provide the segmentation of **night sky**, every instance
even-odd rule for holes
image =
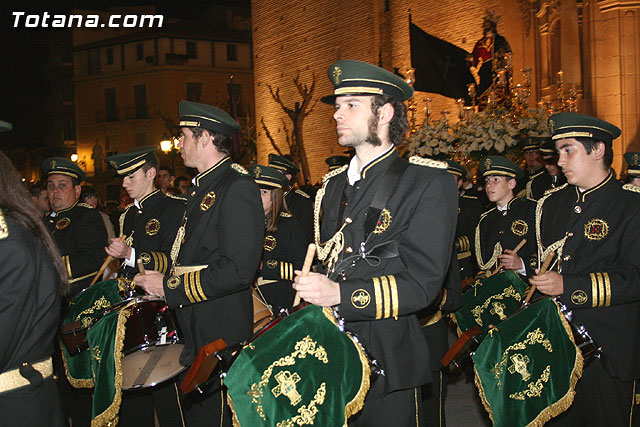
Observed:
[[[2,66],[0,70],[0,120],[9,121],[15,126],[12,132],[0,133],[0,150],[9,150],[18,146],[29,148],[39,146],[40,139],[44,131],[39,123],[42,116],[42,98],[51,90],[43,79],[43,65],[48,54],[45,42],[52,29],[38,28],[14,28],[14,11],[23,11],[27,14],[37,14],[41,16],[45,11],[51,14],[69,14],[73,8],[99,9],[121,5],[156,5],[156,13],[171,17],[182,18],[197,17],[203,9],[216,4],[235,5],[249,7],[250,0],[191,0],[171,1],[167,0],[123,2],[57,0],[54,2],[38,0],[21,1],[9,0],[0,5],[0,55]]]

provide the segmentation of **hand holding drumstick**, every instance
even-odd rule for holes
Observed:
[[[295,307],[297,301],[301,298],[310,303],[324,307],[328,307],[336,305],[340,303],[340,288],[338,283],[331,280],[323,274],[310,272],[311,263],[315,254],[315,245],[310,243],[307,253],[302,271],[298,270],[295,271],[296,276],[294,281],[293,288],[297,291],[296,300],[293,302]]]

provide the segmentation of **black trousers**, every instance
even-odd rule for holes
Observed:
[[[29,386],[13,391],[0,394],[0,425],[9,425],[17,427],[59,427],[67,425],[63,418],[63,412],[56,385],[52,377],[46,379],[36,387]]]
[[[431,373],[433,377],[432,382],[422,386],[422,394],[423,414],[421,426],[426,427],[446,427],[445,408],[446,391],[448,382],[447,375],[443,374],[442,370]]]
[[[155,425],[154,412],[154,406],[161,427],[185,427],[186,423],[182,407],[182,394],[175,379],[164,382],[154,387],[137,391],[123,391],[119,417],[119,427],[143,427],[148,426],[152,427]]]
[[[364,406],[362,410],[350,418],[348,424],[349,427],[378,427],[399,426],[408,427],[412,426],[421,427],[422,411],[422,400],[420,388],[401,390],[392,392],[377,398],[371,398],[370,395],[381,396],[372,389],[365,400]],[[378,381],[373,384],[372,388],[381,387],[382,381]]]
[[[213,426],[232,427],[232,414],[230,408],[227,403],[227,398],[226,389],[221,386],[219,387],[212,387],[212,390],[205,392],[204,394],[194,391],[184,396],[183,403],[183,408],[188,427]]]
[[[582,426],[589,427],[615,427],[630,426],[631,419],[634,407],[636,381],[624,381],[611,377],[604,369],[599,359],[595,359],[584,369],[582,377],[576,385],[574,402],[568,410],[557,417],[550,420],[549,424],[556,426],[578,427]]]

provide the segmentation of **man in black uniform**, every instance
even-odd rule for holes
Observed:
[[[287,206],[290,211],[298,220],[302,226],[309,243],[313,240],[313,202],[309,194],[295,187],[297,173],[299,173],[299,169],[295,164],[285,157],[274,154],[269,154],[269,166],[280,170],[288,180],[288,188],[285,193],[285,201]]]
[[[316,213],[321,206],[323,217],[321,227],[315,236],[319,259],[324,262],[328,276],[316,272],[302,278],[297,271],[294,287],[307,302],[322,306],[336,306],[348,329],[358,335],[371,357],[380,363],[385,375],[377,376],[366,398],[363,410],[352,419],[350,424],[360,426],[419,425],[420,386],[432,380],[429,368],[429,350],[415,313],[437,300],[450,264],[455,230],[457,203],[455,185],[445,170],[446,163],[414,157],[408,162],[399,156],[394,144],[403,143],[408,128],[405,101],[412,96],[414,90],[399,77],[383,69],[360,61],[340,60],[329,67],[328,74],[335,88],[334,94],[323,98],[323,102],[335,105],[335,118],[339,145],[355,148],[356,154],[349,165],[327,174],[316,198]]]
[[[485,178],[485,190],[490,201],[496,203],[494,207],[482,214],[475,231],[475,253],[479,270],[491,270],[499,266],[503,267],[508,270],[514,270],[523,275],[532,270],[531,263],[536,260],[535,253],[535,239],[534,224],[535,204],[531,200],[514,197],[514,190],[517,180],[523,177],[523,171],[519,166],[509,159],[499,156],[489,156],[482,160],[479,169]],[[516,253],[512,252],[519,243],[526,238],[526,244]]]
[[[602,348],[602,356],[586,366],[576,386],[576,393],[572,406],[557,419],[557,424],[571,426],[630,426],[636,381],[640,376],[640,246],[638,235],[640,228],[640,195],[637,188],[630,186],[625,189],[614,177],[610,169],[613,157],[612,141],[620,135],[620,128],[596,118],[575,113],[559,113],[550,117],[549,124],[559,155],[558,163],[567,178],[568,184],[553,191],[538,202],[536,226],[541,261],[553,250],[557,254],[550,268],[545,274],[533,276],[529,282],[544,294],[556,296],[573,311],[574,320],[582,323],[593,338]]]
[[[199,173],[193,180],[193,187],[188,199],[185,219],[178,232],[172,251],[172,259],[177,258],[168,276],[154,271],[135,276],[135,283],[151,294],[164,296],[169,306],[175,310],[185,341],[185,346],[179,361],[186,366],[191,364],[201,347],[220,338],[230,345],[249,339],[252,334],[253,309],[250,285],[259,266],[264,235],[264,215],[258,187],[241,166],[232,163],[229,155],[232,142],[231,136],[240,126],[225,112],[215,107],[193,102],[181,101],[179,106],[181,133],[179,145],[181,157],[187,167],[196,167]],[[184,405],[188,426],[215,425],[231,425],[230,412],[220,387],[200,395],[195,393],[185,396]]]
[[[559,187],[566,183],[566,179],[557,163],[558,159],[558,154],[555,149],[554,142],[550,139],[541,146],[540,151],[544,164],[547,173],[541,175],[530,182],[531,194],[530,198],[538,200],[551,189]]]
[[[66,296],[69,301],[88,286],[99,269],[105,257],[104,248],[108,240],[107,233],[103,219],[98,211],[78,201],[81,191],[80,183],[86,179],[85,173],[73,162],[65,158],[53,157],[45,160],[42,164],[43,173],[47,178],[47,190],[52,212],[45,219],[46,226],[53,238],[62,257],[62,261],[67,271],[70,287]],[[91,395],[88,389],[74,389],[69,383],[58,351],[54,356],[55,368],[58,379],[58,385],[66,416],[71,418],[74,426],[89,426],[91,419]],[[62,306],[67,307],[68,300]]]
[[[105,258],[104,247],[108,240],[105,225],[98,211],[78,202],[81,190],[80,183],[86,179],[86,174],[73,162],[67,159],[58,157],[53,157],[45,160],[42,164],[43,173],[47,178],[47,190],[52,211],[46,221],[47,227],[57,245],[68,273],[70,286],[69,297],[70,299],[88,286]]]
[[[2,259],[0,266],[0,320],[4,330],[0,339],[0,417],[2,424],[23,427],[59,427],[64,425],[61,403],[53,377],[52,355],[60,313],[60,292],[66,284],[66,273],[59,254],[40,217],[31,204],[30,197],[18,179],[18,173],[4,153],[0,152],[0,252]],[[12,125],[0,120],[0,131],[11,131]]]
[[[477,265],[473,256],[475,232],[482,211],[482,207],[477,197],[463,193],[459,194],[458,203],[458,214],[457,218],[455,247],[457,256],[460,278],[465,285],[465,280],[474,279],[477,272]],[[451,160],[447,160],[448,165],[447,170],[454,177],[459,193],[467,174],[466,169],[459,163]]]
[[[534,137],[530,137],[527,144],[523,148],[523,154],[527,168],[525,174],[526,182],[525,186],[526,190],[526,197],[535,201],[539,200],[544,194],[545,190],[549,188],[549,183],[553,180],[548,170],[547,170],[543,155],[542,146],[551,142],[551,138]]]
[[[166,274],[170,267],[170,252],[185,211],[186,199],[164,194],[154,185],[158,163],[155,153],[157,146],[133,148],[123,153],[107,157],[105,161],[115,169],[117,174],[122,177],[122,185],[135,202],[120,217],[120,231],[128,237],[121,243],[118,238],[114,238],[106,249],[106,254],[123,261],[120,271],[120,276],[131,278],[138,272],[136,260],[141,260],[145,270],[153,270]],[[155,406],[160,424],[169,427],[185,425],[180,406],[178,389],[175,380],[169,380],[150,389],[139,391],[124,393],[120,411],[120,427],[146,425],[151,425],[155,422],[153,410]]]

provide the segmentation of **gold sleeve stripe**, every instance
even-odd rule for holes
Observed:
[[[158,257],[156,253],[152,251],[150,251],[150,253],[153,259],[153,270],[157,270],[158,268]]]
[[[182,276],[182,282],[184,285],[185,294],[191,303],[195,303],[195,301],[191,293],[191,292],[188,281],[188,277],[190,273],[188,273]]]
[[[166,270],[166,263],[165,261],[166,257],[163,253],[159,252],[150,252],[152,255],[156,264],[154,270],[158,271],[164,274]]]
[[[592,306],[593,308],[597,307],[598,296],[598,292],[597,281],[594,273],[590,273],[590,275],[592,286]]]
[[[201,271],[197,271],[195,272],[194,273],[195,285],[197,289],[198,294],[199,294],[202,301],[206,301],[208,299],[207,298],[203,291],[201,283]]]
[[[391,294],[392,316],[397,319],[399,310],[399,303],[397,285],[395,278],[392,274],[388,276],[389,279]]]
[[[388,281],[386,276],[381,276],[380,278],[381,280],[383,296],[383,303],[384,311],[383,318],[389,318],[391,314],[390,294],[389,285]]]
[[[195,275],[196,271],[189,273],[189,282],[190,290],[196,302],[198,302],[202,301],[199,294],[198,295],[197,288],[195,279]]]
[[[283,278],[284,278],[284,266],[282,262],[278,263],[280,264],[280,277]]]
[[[605,297],[604,280],[602,274],[603,273],[596,273],[596,277],[598,281],[598,288],[599,294],[598,307],[604,307]]]
[[[373,278],[374,291],[374,295],[376,306],[376,319],[381,319],[382,317],[382,297],[380,284],[380,280],[376,277]]]
[[[168,257],[165,253],[162,254],[163,260],[163,264],[164,262],[163,269],[163,274],[167,274],[166,273],[168,270],[169,263],[168,262],[169,258]]]
[[[608,307],[609,306],[611,305],[611,292],[610,279],[608,273],[605,272],[603,273],[605,284],[606,299],[604,305]]]
[[[291,263],[287,263],[288,267],[288,280],[293,280],[293,264]]]

